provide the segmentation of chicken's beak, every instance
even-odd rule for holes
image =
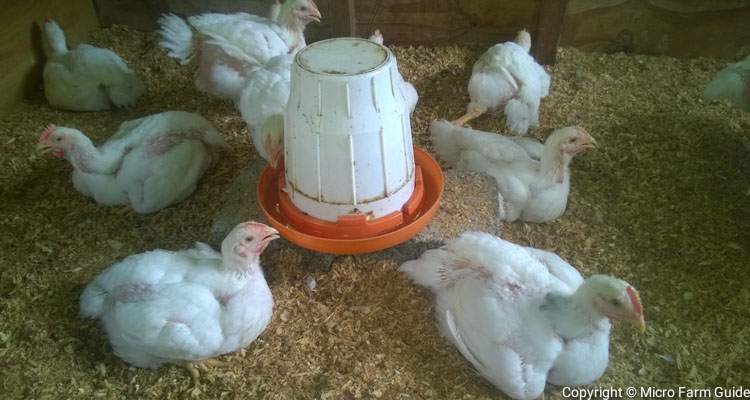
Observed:
[[[39,142],[36,146],[36,152],[40,154],[45,154],[54,150],[54,148],[47,143],[45,142]]]
[[[269,241],[274,240],[280,238],[280,234],[279,233],[276,229],[272,228],[269,227],[263,240],[265,241]]]
[[[638,329],[640,333],[644,333],[646,329],[645,319],[643,315],[644,314],[635,314],[629,321]]]
[[[311,2],[311,6],[309,12],[309,13],[306,18],[307,19],[311,21],[314,21],[319,23],[322,19],[322,15],[317,6],[314,2]]]
[[[276,229],[270,227],[266,227],[265,231],[263,232],[265,236],[261,240],[256,251],[260,254],[268,245],[272,241],[281,237],[279,233]]]
[[[582,151],[588,149],[593,149],[597,148],[597,143],[595,139],[583,128],[579,128],[580,135],[577,141],[576,146],[578,151]]]

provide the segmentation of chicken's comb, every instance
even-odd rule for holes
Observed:
[[[243,224],[245,228],[252,229],[267,229],[270,228],[266,225],[258,222],[252,221]]]
[[[56,126],[53,124],[49,124],[45,130],[41,133],[39,137],[39,141],[40,143],[48,139],[51,135],[56,129]]]
[[[629,285],[626,289],[628,295],[632,304],[634,312],[639,315],[642,315],[642,307],[639,294],[638,293],[635,289],[630,286]]]

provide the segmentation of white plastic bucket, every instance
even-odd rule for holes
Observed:
[[[291,93],[285,117],[285,171],[286,191],[292,202],[299,210],[311,216],[328,221],[336,221],[339,216],[361,213],[375,219],[399,210],[409,199],[414,189],[415,169],[409,111],[405,100],[398,87],[398,72],[395,57],[386,47],[365,39],[351,38],[335,38],[312,44],[297,52],[291,74]]]

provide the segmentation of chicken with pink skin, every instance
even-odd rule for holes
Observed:
[[[198,243],[191,249],[178,251],[156,250],[130,256],[104,270],[82,291],[80,307],[82,316],[100,319],[115,354],[131,365],[143,368],[157,368],[165,364],[179,364],[186,367],[197,381],[199,375],[193,364],[244,348],[254,341],[265,329],[272,317],[273,299],[261,268],[260,256],[271,241],[279,237],[275,229],[256,222],[244,222],[235,227],[222,242],[220,253],[203,243]]]
[[[287,0],[282,3],[275,1],[269,11],[269,18],[243,13],[229,14],[207,13],[189,17],[186,21],[173,14],[164,15],[159,19],[161,40],[160,45],[168,50],[168,55],[176,59],[184,65],[195,59],[197,70],[195,82],[198,89],[218,97],[238,102],[242,90],[250,73],[266,64],[275,57],[287,54],[294,54],[306,45],[304,30],[311,21],[320,22],[322,15],[313,0]]]
[[[199,115],[180,111],[169,111],[122,123],[116,133],[98,148],[84,133],[76,129],[51,125],[40,135],[37,150],[41,152],[51,152],[56,157],[66,159],[73,167],[72,181],[79,192],[94,199],[98,203],[104,205],[128,205],[137,212],[143,214],[152,213],[185,199],[195,190],[198,181],[217,156],[218,151],[227,146],[220,134],[207,120]]]
[[[458,127],[448,121],[433,121],[431,128],[431,137],[439,158],[458,169],[484,173],[494,178],[498,188],[499,215],[501,220],[509,222],[517,220],[532,222],[547,222],[560,217],[566,209],[570,186],[570,176],[569,165],[575,155],[587,149],[594,148],[596,143],[592,136],[585,130],[579,127],[566,127],[555,130],[543,144],[527,137],[507,137],[498,134]]]
[[[415,283],[428,289],[435,294],[435,312],[440,331],[485,379],[514,399],[536,399],[543,395],[545,385],[570,386],[590,384],[601,377],[608,365],[611,320],[633,323],[642,333],[645,329],[644,313],[639,294],[629,283],[613,277],[596,274],[585,280],[576,269],[554,253],[529,247],[520,246],[489,234],[480,232],[467,232],[440,248],[426,251],[419,259],[404,263],[401,268]]]
[[[518,33],[515,41],[497,44],[486,51],[474,65],[468,88],[471,100],[467,107],[467,113],[453,123],[462,126],[485,113],[503,110],[506,117],[506,124],[511,133],[524,136],[530,128],[538,125],[540,101],[549,94],[550,77],[541,65],[539,65],[529,53],[531,46],[531,37],[525,30]]]

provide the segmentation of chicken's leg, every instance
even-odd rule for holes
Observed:
[[[190,374],[195,385],[199,384],[200,378],[200,373],[196,367],[192,362],[186,362],[181,364]]]
[[[227,365],[225,362],[214,359],[208,359],[197,362],[185,362],[181,364],[190,374],[193,380],[196,385],[200,382],[200,371],[198,367],[201,367],[201,369],[209,367],[223,367]]]
[[[470,108],[463,116],[451,122],[455,125],[461,127],[465,125],[470,121],[484,114],[478,109],[474,108]]]

